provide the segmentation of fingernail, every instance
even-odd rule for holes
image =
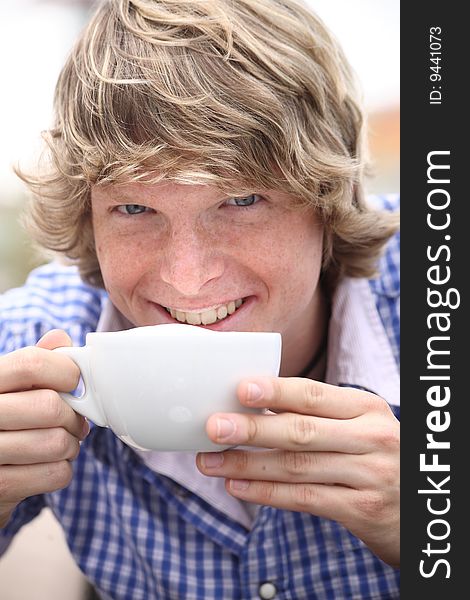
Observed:
[[[201,457],[202,463],[205,468],[214,468],[219,467],[223,464],[224,460],[223,454],[217,452],[215,453],[210,453],[202,454]]]
[[[247,401],[251,403],[254,403],[262,399],[263,395],[263,391],[262,389],[258,384],[254,383],[249,383],[247,387]]]
[[[82,436],[81,434],[82,439],[86,438],[88,434],[90,431],[90,427],[88,421],[85,419],[83,423],[82,430]]]
[[[243,491],[249,488],[250,482],[246,480],[231,480],[230,485],[231,489],[239,491]]]
[[[235,430],[235,424],[230,420],[222,418],[218,418],[217,421],[217,438],[221,440],[228,438],[234,434]]]

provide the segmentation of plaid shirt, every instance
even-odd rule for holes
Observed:
[[[78,565],[104,598],[128,600],[174,599],[215,600],[274,598],[296,600],[399,599],[398,572],[377,559],[361,542],[336,522],[303,513],[281,510],[266,506],[260,507],[251,530],[172,479],[150,469],[136,452],[122,442],[108,429],[93,426],[74,465],[74,478],[67,488],[50,494],[28,498],[17,507],[7,527],[0,531],[0,546],[5,547],[21,526],[36,516],[45,505],[50,507],[64,529],[69,547]],[[86,333],[95,330],[106,299],[105,292],[83,284],[74,268],[52,264],[35,269],[24,286],[0,296],[0,354],[33,344],[49,329],[58,327],[67,330],[75,345],[84,345]],[[387,335],[394,357],[398,361],[399,329],[399,239],[396,235],[389,244],[381,263],[381,276],[369,283],[383,327]],[[380,200],[387,209],[395,209],[396,197],[385,197]]]

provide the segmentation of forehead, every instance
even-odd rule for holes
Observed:
[[[92,196],[98,197],[105,196],[112,196],[131,197],[137,194],[140,196],[173,196],[177,195],[182,196],[186,196],[195,194],[214,195],[222,191],[216,186],[164,180],[162,181],[135,181],[111,183],[102,183],[91,186]]]

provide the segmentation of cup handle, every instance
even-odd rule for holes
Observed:
[[[82,396],[77,397],[67,392],[59,392],[59,394],[66,403],[77,412],[88,418],[94,423],[99,426],[107,427],[108,425],[105,418],[93,397],[90,391],[91,374],[88,356],[89,346],[81,347],[58,347],[52,351],[68,356],[76,363],[80,370],[84,383],[84,392]]]

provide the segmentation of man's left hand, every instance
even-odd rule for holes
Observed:
[[[269,414],[219,413],[211,416],[207,423],[207,435],[216,443],[261,448],[256,451],[237,449],[197,455],[197,467],[206,475],[226,478],[226,489],[232,495],[243,500],[287,510],[308,512],[317,516],[338,521],[364,542],[382,560],[394,566],[399,565],[399,424],[385,400],[371,393],[352,388],[339,387],[304,378],[258,378],[240,383],[237,393],[241,403],[254,408],[269,409]]]

